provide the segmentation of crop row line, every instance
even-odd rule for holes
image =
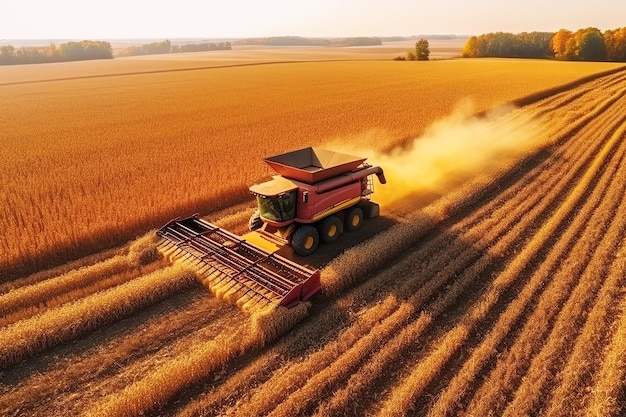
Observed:
[[[553,269],[564,256],[570,251],[569,247],[577,239],[585,219],[591,216],[600,200],[596,200],[594,204],[586,204],[577,216],[584,221],[572,221],[573,226],[566,229],[562,237],[556,242],[539,267],[523,288],[510,303],[481,343],[471,354],[462,367],[441,394],[431,409],[429,415],[434,416],[450,415],[454,412],[457,412],[456,407],[465,396],[472,382],[492,358],[502,341],[509,333],[522,316],[523,312],[527,309],[531,300],[550,280]],[[610,177],[605,175],[604,185],[600,190],[605,190]],[[534,244],[530,241],[527,245]]]
[[[580,234],[578,242],[580,246],[573,251],[574,258],[559,276],[568,275],[580,276],[578,283],[569,296],[566,302],[559,311],[552,329],[540,352],[534,356],[529,369],[517,390],[518,394],[509,404],[504,414],[506,416],[536,408],[547,396],[546,387],[549,383],[555,384],[557,380],[554,376],[564,365],[564,361],[578,335],[579,323],[587,318],[589,306],[602,286],[607,285],[607,270],[610,264],[610,256],[622,236],[624,224],[615,218],[614,213],[621,213],[626,206],[626,202],[619,204],[626,188],[626,183],[616,183],[618,178],[626,178],[626,168],[623,157],[626,147],[622,141],[621,153],[611,159],[612,168],[605,171],[604,178],[610,178],[606,187],[596,186],[590,200],[596,204],[602,202],[589,218],[582,220],[586,225],[585,233]],[[613,137],[616,143],[626,132],[626,119]],[[584,270],[578,270],[573,267],[576,260],[584,260]]]
[[[601,366],[597,373],[597,378],[590,391],[587,403],[586,415],[590,417],[595,416],[616,416],[626,408],[626,402],[623,397],[624,383],[626,379],[626,347],[624,342],[626,338],[626,294],[623,293],[621,302],[618,308],[620,316],[614,324],[614,331],[611,339],[603,352]],[[614,272],[622,277],[626,276],[626,246],[623,242],[621,250],[616,258]]]
[[[550,319],[558,312],[559,302],[567,295],[573,279],[576,277],[575,273],[565,275],[562,279],[552,282],[542,294],[538,303],[517,339],[524,343],[514,345],[505,357],[500,359],[497,365],[481,388],[476,394],[468,412],[481,413],[489,413],[488,407],[504,403],[503,397],[507,395],[508,390],[513,388],[526,363],[534,356],[534,348],[540,348],[542,337],[547,331]],[[614,147],[618,146],[618,142],[613,135],[604,143],[601,151],[593,157],[591,164],[587,167],[580,180],[570,191],[569,195],[543,225],[531,242],[525,246],[523,252],[535,252],[545,244],[551,236],[555,235],[561,227],[568,226],[564,223],[581,200],[582,196],[592,189],[601,167],[606,161]],[[583,267],[584,258],[579,256],[575,263],[579,269]],[[546,275],[549,270],[549,262],[538,271]],[[555,252],[554,256],[559,258],[563,256],[562,252]],[[500,390],[493,390],[494,386],[498,386]],[[578,138],[578,143],[583,144],[582,140]],[[507,270],[511,271],[511,264]],[[569,265],[572,269],[575,265]]]
[[[616,257],[608,273],[607,283],[601,288],[597,301],[587,318],[572,353],[558,376],[561,383],[553,391],[549,397],[552,398],[546,412],[546,416],[560,416],[572,409],[585,410],[589,394],[588,388],[590,379],[596,379],[596,373],[603,367],[605,359],[601,353],[605,347],[610,346],[610,326],[614,321],[616,305],[619,301],[619,297],[623,292],[626,275],[625,260]],[[625,239],[622,228],[621,242]],[[590,356],[589,352],[599,353]],[[608,415],[608,413],[599,413],[598,415]],[[615,379],[616,384],[621,380]]]

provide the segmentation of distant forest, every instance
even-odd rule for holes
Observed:
[[[0,65],[30,64],[37,63],[44,63],[100,59],[109,59],[113,58],[112,48],[110,42],[94,41],[90,41],[86,40],[81,42],[69,42],[58,45],[52,44],[47,46],[39,47],[33,47],[27,46],[16,48],[10,45],[0,46]]]
[[[158,54],[205,51],[226,50],[231,50],[232,46],[230,42],[222,42],[218,43],[206,42],[190,44],[176,45],[172,45],[170,40],[166,40],[161,42],[155,42],[147,44],[127,47],[115,53],[116,56],[126,56],[147,55]]]
[[[111,59],[115,56],[126,56],[156,54],[221,50],[228,50],[232,49],[230,42],[212,43],[208,42],[204,43],[177,45],[172,45],[169,40],[124,48],[114,53],[110,42],[84,40],[80,42],[69,42],[58,45],[52,44],[45,46],[27,46],[16,48],[10,45],[0,46],[0,65],[10,65],[46,63],[102,59]]]
[[[53,43],[47,46],[27,46],[16,48],[10,45],[0,46],[0,65],[32,64],[99,59],[111,59],[116,57],[191,52],[223,50],[232,50],[231,42],[205,42],[177,45],[173,45],[170,40],[130,46],[114,52],[109,42],[84,40],[80,42],[67,42],[57,46]],[[329,38],[308,38],[296,36],[239,39],[233,42],[237,45],[297,46],[332,46],[337,47],[382,45],[384,39],[376,37]],[[392,37],[384,40],[400,40],[402,37]]]
[[[471,37],[466,43],[463,53],[463,57],[503,57],[526,58],[547,58],[564,60],[626,62],[626,27],[601,32],[599,29],[590,27],[573,32],[566,29],[562,29],[555,33],[551,32],[527,32],[516,34],[503,32],[491,33]]]

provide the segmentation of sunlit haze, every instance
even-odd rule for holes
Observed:
[[[458,0],[421,2],[412,0],[319,0],[315,1],[271,0],[266,1],[246,0],[231,0],[219,2],[198,0],[180,0],[173,2],[138,0],[79,1],[73,0],[0,0],[0,39],[88,39],[143,38],[178,38],[187,37],[220,38],[256,37],[294,35],[316,37],[379,36],[434,34],[450,34],[475,35],[490,32],[556,31],[561,28],[576,29],[592,26],[602,30],[618,28],[625,24],[626,2],[611,0],[529,0],[525,1],[479,0],[470,1]]]

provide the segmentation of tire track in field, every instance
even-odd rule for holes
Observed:
[[[330,59],[308,60],[282,60],[274,61],[252,62],[237,64],[218,65],[182,68],[171,68],[159,70],[137,71],[103,74],[98,74],[68,77],[62,77],[47,79],[30,80],[9,82],[5,83],[0,83],[0,87],[7,86],[44,83],[51,82],[91,79],[107,78],[142,75],[170,73],[215,70],[242,67],[259,66],[285,64],[315,63],[332,62],[353,62],[355,60],[345,59]]]

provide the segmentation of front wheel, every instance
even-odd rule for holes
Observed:
[[[318,231],[315,227],[308,225],[304,225],[299,227],[294,233],[291,244],[296,253],[302,256],[307,256],[311,254],[316,250],[319,243],[319,235]]]

